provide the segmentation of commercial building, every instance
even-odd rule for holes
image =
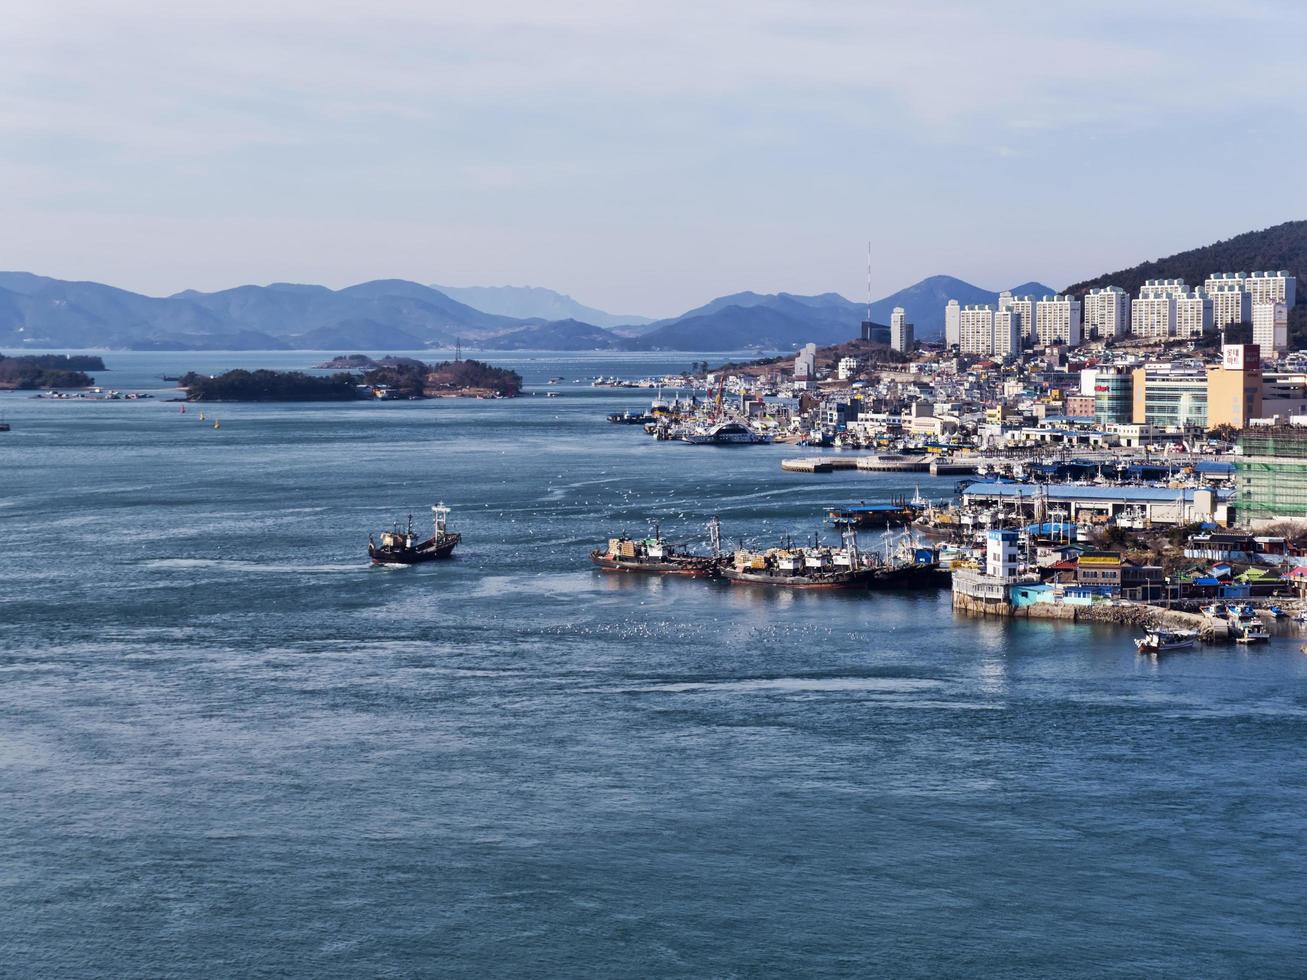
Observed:
[[[1082,314],[1080,301],[1071,295],[1044,296],[1035,305],[1035,335],[1039,342],[1044,345],[1065,344],[1072,347],[1079,346],[1082,339]]]
[[[1094,380],[1094,417],[1099,424],[1130,423],[1133,419],[1133,372],[1127,368],[1118,366],[1098,367]]]
[[[961,309],[958,300],[949,300],[945,309],[945,342],[947,348],[960,345],[960,317]]]
[[[1207,429],[1207,393],[1208,383],[1205,370],[1200,366],[1190,366],[1174,363],[1147,364],[1133,370],[1133,422],[1149,424],[1163,428],[1180,429],[1195,427]]]
[[[1175,334],[1176,338],[1191,339],[1199,338],[1213,329],[1213,302],[1203,290],[1175,294]]]
[[[1238,429],[1246,428],[1250,419],[1260,418],[1263,411],[1263,380],[1258,345],[1226,345],[1222,350],[1222,364],[1207,369],[1207,424],[1209,429],[1226,424]]]
[[[1018,513],[1053,521],[1064,519],[1072,522],[1095,523],[1095,518],[1116,520],[1126,526],[1140,527],[1163,524],[1187,524],[1201,521],[1228,522],[1235,492],[1221,489],[1178,489],[1131,486],[1037,486],[1009,483],[973,483],[965,488],[962,497],[964,507],[1001,508],[1004,513]]]
[[[1307,517],[1307,427],[1257,427],[1245,429],[1238,441],[1241,455],[1235,456],[1235,483],[1238,493],[1238,515],[1241,521],[1251,524],[1271,522],[1279,519]]]
[[[1269,301],[1261,302],[1253,301],[1252,306],[1252,339],[1261,349],[1264,354],[1286,351],[1288,347],[1288,305],[1281,301]]]
[[[1248,293],[1244,291],[1238,283],[1227,281],[1216,281],[1209,279],[1205,290],[1212,299],[1213,309],[1213,325],[1215,330],[1222,330],[1231,325],[1251,322],[1251,299]]]
[[[1126,291],[1114,285],[1099,289],[1092,289],[1083,297],[1083,327],[1087,337],[1112,338],[1128,335],[1131,331],[1130,321],[1131,301]]]

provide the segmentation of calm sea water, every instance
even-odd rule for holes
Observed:
[[[649,396],[565,384],[560,398],[387,404],[212,406],[220,431],[167,403],[61,403],[0,396],[13,431],[0,437],[0,974],[19,976],[929,976],[1302,976],[1307,888],[1307,657],[1289,634],[1258,650],[1216,646],[1155,661],[1135,657],[1128,632],[1111,628],[955,618],[944,595],[772,595],[700,582],[602,576],[589,570],[587,551],[609,535],[661,517],[665,533],[699,542],[706,518],[720,513],[727,536],[763,543],[816,530],[822,506],[913,492],[902,478],[782,474],[783,447],[719,449],[659,443],[602,418]],[[410,511],[422,522],[440,499],[465,537],[455,562],[400,571],[368,568],[365,536]],[[109,354],[105,384],[135,389],[191,367],[307,366],[320,354]],[[487,358],[520,369],[529,382],[679,369],[700,356],[511,355]],[[945,497],[952,484],[926,482],[921,492]]]

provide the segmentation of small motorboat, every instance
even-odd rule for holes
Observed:
[[[1273,619],[1280,619],[1287,618],[1288,614],[1279,605],[1270,605],[1267,610]]]
[[[1139,653],[1157,653],[1193,647],[1198,639],[1198,632],[1191,630],[1153,628],[1147,630],[1145,636],[1135,640],[1136,646]]]
[[[434,560],[450,558],[455,547],[461,539],[461,534],[448,531],[446,524],[449,509],[442,503],[432,507],[434,531],[432,538],[418,542],[413,526],[412,515],[409,515],[406,530],[400,531],[397,526],[393,531],[380,533],[380,545],[369,535],[369,555],[374,565],[393,566],[405,566]]]
[[[1205,606],[1201,607],[1201,613],[1205,616],[1212,618],[1222,619],[1226,618],[1229,612],[1227,607],[1221,603],[1214,602]]]

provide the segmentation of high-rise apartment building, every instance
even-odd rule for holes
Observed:
[[[1252,307],[1252,340],[1260,349],[1263,355],[1288,350],[1288,306],[1283,302],[1253,302]]]
[[[1205,286],[1210,292],[1214,286],[1224,284],[1234,284],[1248,294],[1252,303],[1267,302],[1283,302],[1291,308],[1296,302],[1296,276],[1287,270],[1278,271],[1267,271],[1215,273],[1207,279]]]
[[[1217,330],[1222,330],[1231,325],[1251,322],[1251,296],[1235,281],[1225,281],[1209,278],[1205,290],[1211,298],[1213,306],[1213,327]]]
[[[946,347],[958,346],[960,342],[960,318],[961,308],[958,300],[949,300],[945,309],[945,341]]]
[[[1144,284],[1140,289],[1139,296],[1149,298],[1161,296],[1173,296],[1190,291],[1184,279],[1180,278],[1167,279],[1159,278],[1146,280]]]
[[[999,295],[998,310],[1012,310],[1019,319],[1019,328],[1024,339],[1030,339],[1034,337],[1035,323],[1035,300],[1033,296],[1013,296],[1010,291],[1005,291]]]
[[[1175,334],[1177,338],[1192,339],[1200,337],[1213,329],[1213,302],[1202,289],[1190,292],[1180,293],[1175,296]]]
[[[1006,359],[1020,357],[1023,343],[1020,314],[1009,308],[998,311],[994,316],[992,351],[994,356]]]
[[[994,308],[988,305],[968,305],[960,309],[960,338],[959,342],[960,350],[964,353],[980,355],[988,355],[994,353]]]
[[[1099,289],[1092,289],[1083,297],[1083,331],[1088,336],[1102,338],[1122,337],[1130,333],[1130,299],[1126,291],[1114,285]]]
[[[907,322],[902,308],[896,308],[891,319],[890,338],[890,346],[893,350],[903,353],[910,353],[914,348],[915,341],[913,324]]]
[[[1075,347],[1080,345],[1082,338],[1082,325],[1081,304],[1073,295],[1044,296],[1035,305],[1035,334],[1041,345],[1064,344]]]
[[[1152,341],[1163,341],[1175,335],[1176,301],[1174,295],[1163,292],[1145,296],[1142,290],[1140,297],[1131,301],[1131,329],[1134,336]]]

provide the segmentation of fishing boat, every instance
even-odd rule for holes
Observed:
[[[877,574],[876,568],[866,563],[858,551],[856,532],[849,528],[845,533],[846,548],[836,549],[824,547],[796,548],[790,543],[759,553],[741,549],[735,553],[732,563],[723,567],[722,576],[733,584],[754,585],[795,589],[858,589],[870,587]]]
[[[1134,640],[1139,653],[1156,653],[1193,647],[1198,639],[1198,632],[1191,630],[1152,628],[1147,630],[1145,636]]]
[[[708,526],[712,551],[711,555],[699,555],[680,549],[661,538],[659,523],[653,521],[651,537],[636,540],[623,536],[609,539],[606,549],[597,549],[591,552],[591,560],[600,569],[605,571],[679,575],[694,577],[715,577],[720,574],[724,562],[720,550],[720,522],[715,516]]]
[[[432,507],[433,517],[433,536],[427,540],[419,542],[413,526],[412,514],[408,515],[407,530],[400,531],[397,525],[392,531],[380,533],[380,544],[369,534],[369,555],[374,565],[405,566],[434,560],[450,558],[455,547],[461,541],[461,534],[447,530],[447,517],[450,509],[442,503]]]
[[[1243,644],[1250,644],[1269,641],[1270,634],[1265,625],[1258,619],[1254,618],[1250,620],[1232,624],[1235,642]]]
[[[623,412],[610,414],[606,417],[608,422],[615,424],[636,425],[644,425],[656,421],[655,416],[650,413],[634,413],[628,410]]]

